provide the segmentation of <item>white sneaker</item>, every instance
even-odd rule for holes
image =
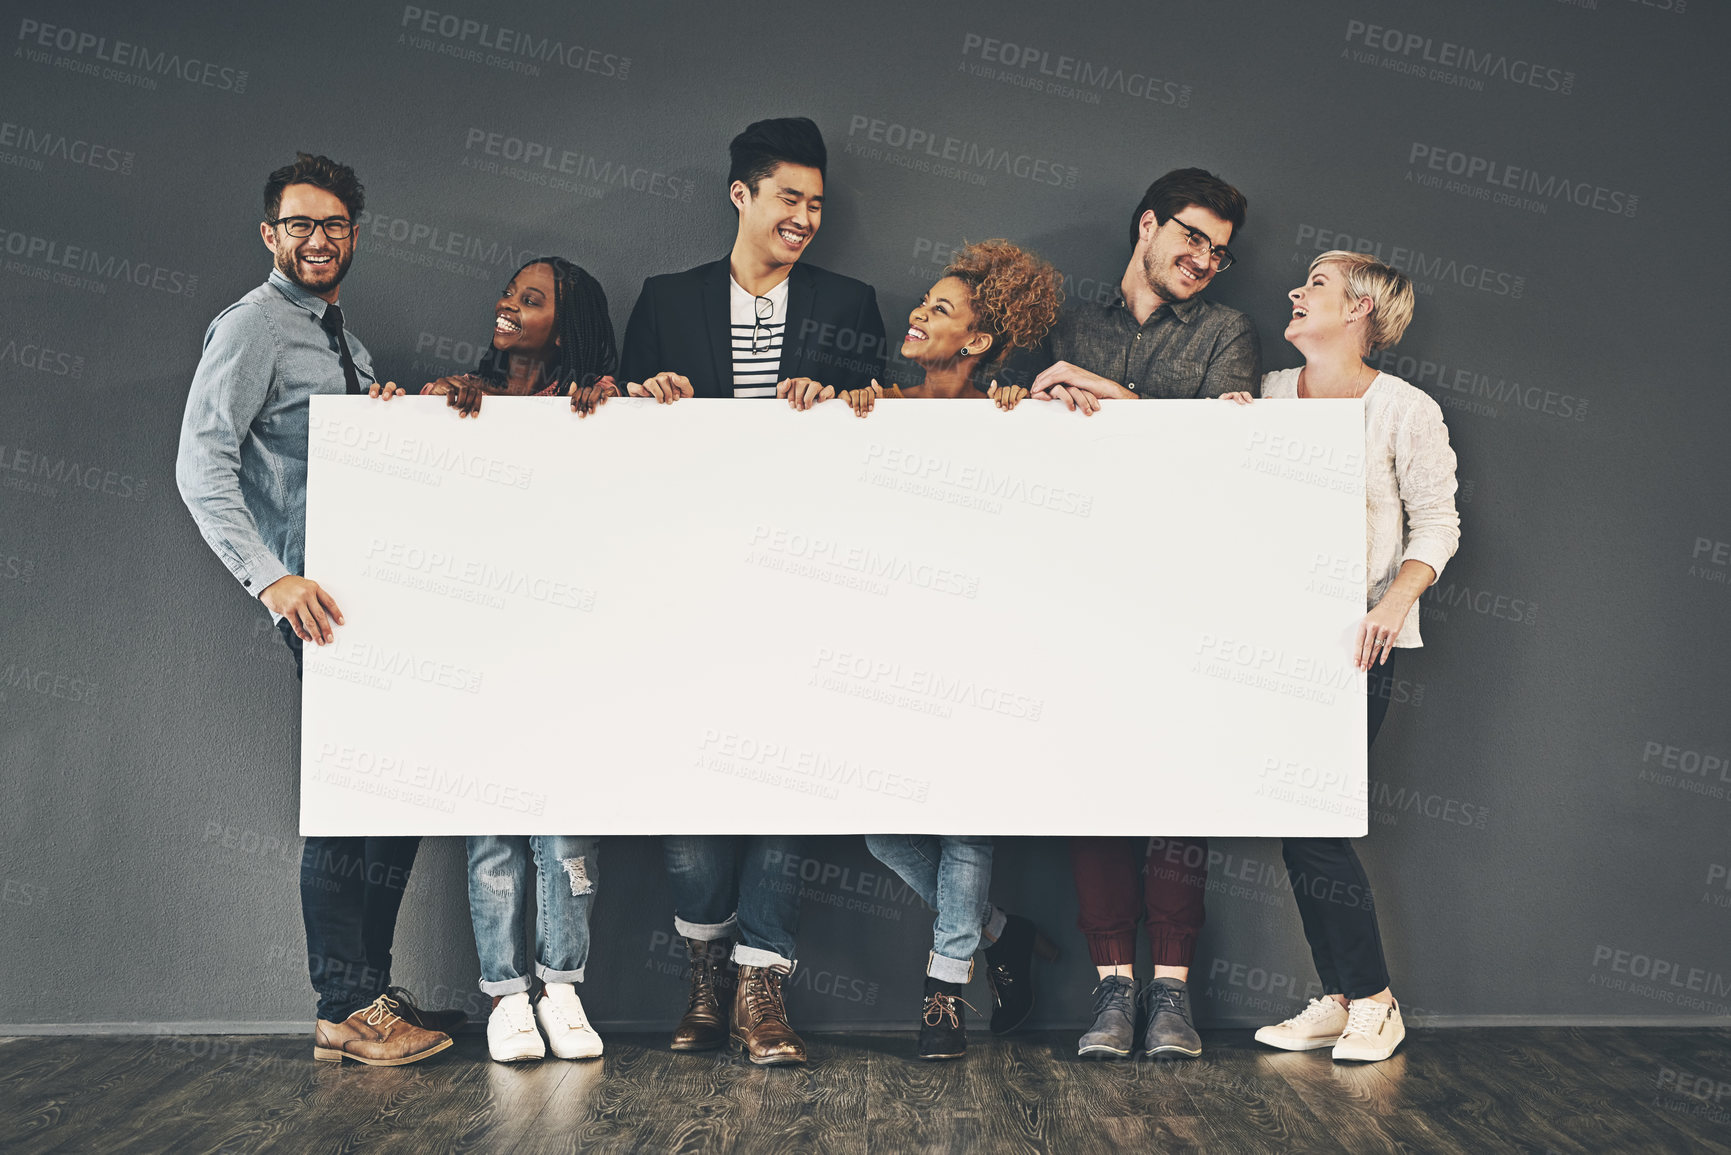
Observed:
[[[504,1063],[543,1059],[546,1053],[546,1045],[537,1027],[527,993],[521,992],[502,997],[492,1011],[488,1021],[487,1032],[489,1054],[494,1061]]]
[[[555,1056],[564,1059],[581,1059],[599,1057],[603,1052],[603,1041],[588,1021],[573,983],[547,983],[542,997],[535,1007],[535,1014]]]
[[[1276,1048],[1293,1051],[1305,1051],[1334,1045],[1347,1025],[1349,1012],[1334,997],[1312,998],[1305,1010],[1281,1023],[1260,1028],[1254,1036],[1257,1041]]]
[[[1374,1062],[1389,1058],[1404,1039],[1405,1031],[1398,1004],[1386,1004],[1370,999],[1360,999],[1350,1005],[1346,1027],[1333,1050],[1333,1059]]]

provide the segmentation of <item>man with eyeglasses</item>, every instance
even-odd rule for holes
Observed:
[[[1030,386],[1033,396],[1061,400],[1069,408],[1095,413],[1099,399],[1168,398],[1216,398],[1228,392],[1258,392],[1260,377],[1260,344],[1252,320],[1236,309],[1200,299],[1216,274],[1231,268],[1235,260],[1227,245],[1244,223],[1247,202],[1239,191],[1203,169],[1187,168],[1167,173],[1150,184],[1131,221],[1132,253],[1115,300],[1107,304],[1076,300],[1067,305],[1034,364],[1045,364]]]
[[[1259,393],[1261,349],[1253,323],[1244,313],[1200,298],[1214,277],[1234,264],[1228,244],[1244,222],[1247,202],[1239,191],[1203,169],[1189,168],[1169,172],[1152,183],[1131,219],[1133,250],[1116,299],[1106,305],[1080,300],[1067,304],[1044,347],[1043,368],[1029,385],[1032,394],[1093,414],[1102,399],[1216,398],[1230,392]],[[1092,1022],[1077,1044],[1081,1058],[1121,1059],[1137,1049],[1146,1057],[1196,1058],[1202,1046],[1193,1024],[1187,979],[1204,916],[1208,845],[1205,839],[1078,837],[1069,842],[1080,911],[1078,922],[1097,970]],[[1138,989],[1134,971],[1139,917],[1150,941],[1154,975]]]
[[[645,282],[626,329],[618,374],[631,394],[669,403],[684,397],[784,398],[801,410],[839,391],[863,387],[884,374],[884,328],[873,288],[801,261],[822,222],[827,151],[818,127],[808,118],[779,118],[754,122],[731,141],[728,195],[737,213],[736,239],[728,256],[683,272],[650,277]],[[674,930],[685,942],[690,963],[689,1003],[670,1043],[676,1051],[704,1051],[735,1042],[754,1065],[805,1063],[806,1046],[787,1021],[781,986],[794,970],[800,887],[787,884],[783,866],[802,859],[801,840],[793,835],[736,836],[689,834],[664,839],[666,867],[674,902]],[[701,821],[673,817],[668,825],[681,830],[701,829]],[[730,999],[729,958],[738,969]]]
[[[326,157],[300,153],[294,163],[272,172],[264,188],[265,218],[259,231],[274,263],[268,279],[211,321],[185,407],[176,470],[179,489],[204,539],[235,578],[272,613],[301,673],[302,643],[329,644],[344,618],[333,595],[303,573],[310,396],[378,392],[369,353],[346,323],[336,299],[355,250],[354,222],[364,207],[364,189],[351,169]],[[300,883],[310,976],[318,997],[314,1059],[396,1066],[417,1061],[453,1045],[448,1032],[465,1018],[461,1011],[423,1011],[390,982],[391,950],[397,913],[418,846],[418,838],[306,837]]]

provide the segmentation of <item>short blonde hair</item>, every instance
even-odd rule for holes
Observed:
[[[1351,301],[1369,297],[1372,309],[1366,324],[1366,354],[1376,353],[1392,347],[1398,343],[1412,319],[1415,299],[1412,283],[1405,274],[1362,252],[1333,250],[1316,257],[1309,266],[1310,273],[1323,264],[1337,264],[1343,271],[1343,291]]]

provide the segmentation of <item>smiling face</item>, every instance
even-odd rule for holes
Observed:
[[[783,162],[759,182],[754,192],[742,181],[735,181],[730,191],[730,198],[739,210],[739,241],[768,267],[790,266],[799,260],[818,230],[821,220],[824,186],[822,174],[815,168]]]
[[[1167,304],[1188,300],[1206,288],[1217,270],[1207,251],[1198,252],[1193,248],[1183,225],[1206,235],[1214,246],[1228,246],[1233,230],[1232,224],[1201,205],[1191,204],[1179,210],[1163,224],[1157,224],[1152,210],[1145,212],[1139,226],[1138,246],[1144,276],[1151,291]]]
[[[534,263],[522,269],[505,288],[495,307],[495,320],[492,344],[494,349],[506,353],[534,358],[544,362],[552,360],[558,344],[555,316],[555,281],[551,268],[544,263]]]
[[[331,240],[320,227],[304,238],[292,238],[282,226],[265,224],[260,230],[267,247],[273,250],[275,267],[293,282],[327,300],[335,300],[338,286],[348,270],[354,253],[356,234],[353,230],[342,240]],[[299,216],[322,220],[334,217],[346,218],[350,215],[342,200],[327,190],[309,184],[290,184],[284,188],[277,216],[283,218]]]
[[[964,280],[949,275],[935,283],[909,315],[909,325],[901,349],[903,358],[925,367],[954,363],[965,349],[970,357],[984,353],[991,343],[991,337],[976,330],[971,288]]]
[[[1283,334],[1289,342],[1332,340],[1345,335],[1350,319],[1357,316],[1358,303],[1348,295],[1345,277],[1340,266],[1332,262],[1323,262],[1311,270],[1304,283],[1287,294],[1293,303],[1290,321]]]

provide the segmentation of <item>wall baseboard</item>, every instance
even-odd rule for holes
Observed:
[[[311,1021],[189,1021],[176,1022],[0,1023],[0,1039],[32,1036],[88,1036],[281,1035],[311,1034]],[[1533,1015],[1495,1014],[1487,1015],[1433,1015],[1417,1017],[1409,1024],[1418,1029],[1446,1029],[1476,1027],[1509,1028],[1674,1028],[1731,1029],[1731,1016]],[[876,1022],[818,1022],[798,1023],[799,1029],[808,1033],[912,1033],[912,1028]],[[594,1024],[600,1032],[649,1033],[672,1031],[674,1020],[595,1020]],[[1201,1029],[1246,1029],[1267,1025],[1267,1018],[1243,1018],[1200,1022]],[[1073,1021],[1032,1023],[1028,1030],[1075,1030],[1080,1025]],[[479,1029],[479,1020],[470,1025]]]

